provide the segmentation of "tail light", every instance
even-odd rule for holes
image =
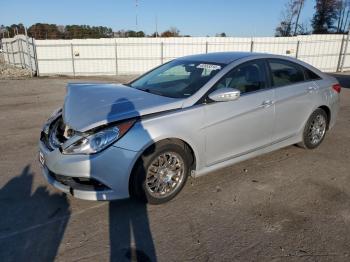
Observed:
[[[334,84],[333,86],[332,84],[332,89],[338,93],[342,92],[341,91],[341,85],[339,84]]]

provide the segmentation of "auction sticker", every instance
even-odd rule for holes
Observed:
[[[203,64],[199,64],[197,67],[197,68],[211,70],[220,70],[221,68],[221,66],[219,65],[211,64],[207,64],[201,63]]]

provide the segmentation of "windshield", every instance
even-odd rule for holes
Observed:
[[[225,66],[222,64],[194,61],[174,60],[159,67],[148,73],[147,73],[129,84],[129,86],[151,93],[163,96],[175,98],[185,98],[191,96],[196,92],[214,76]]]

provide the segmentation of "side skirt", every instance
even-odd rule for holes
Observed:
[[[261,147],[253,151],[250,151],[221,162],[212,165],[196,171],[194,170],[192,171],[191,176],[196,178],[201,176],[232,165],[260,155],[268,153],[288,146],[299,143],[301,141],[301,137],[298,133],[297,135],[290,137],[276,143],[269,144],[263,147]]]

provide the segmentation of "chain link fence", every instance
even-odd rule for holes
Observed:
[[[17,35],[14,39],[2,39],[2,46],[6,63],[29,69],[36,75],[112,75],[139,74],[161,64],[181,56],[211,52],[234,51],[257,52],[285,55],[297,58],[311,64],[325,72],[336,72],[350,69],[350,59],[345,59],[350,55],[349,37],[345,35],[313,35],[277,38],[273,37],[242,38],[230,37],[188,37],[166,38],[128,38],[94,39],[52,40],[36,40],[23,35]]]

